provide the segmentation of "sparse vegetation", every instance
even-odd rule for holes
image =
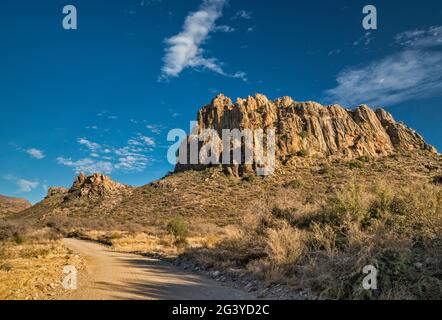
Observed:
[[[433,179],[433,183],[437,185],[442,185],[442,175],[438,175],[440,176],[435,176]]]
[[[168,233],[174,237],[176,239],[181,239],[179,240],[185,239],[188,234],[188,228],[186,222],[181,218],[175,218],[171,220],[168,223],[166,228]]]
[[[322,298],[345,299],[415,299],[442,298],[442,279],[436,270],[442,261],[442,190],[427,184],[404,187],[399,190],[393,190],[384,183],[379,183],[370,190],[351,183],[326,200],[322,206],[316,210],[300,213],[293,210],[274,209],[266,215],[251,215],[243,226],[241,235],[220,245],[217,249],[226,252],[226,246],[238,248],[234,254],[228,256],[220,263],[225,264],[230,258],[230,264],[246,268],[254,276],[265,281],[290,283],[298,287],[310,287]],[[370,264],[379,269],[379,290],[371,292],[362,289],[363,267]],[[255,254],[257,258],[244,260],[244,256],[251,258]],[[238,250],[244,250],[240,256]]]
[[[286,188],[290,188],[297,189],[301,188],[303,185],[302,181],[298,179],[293,179],[295,180],[292,180],[284,185]]]
[[[298,151],[297,154],[298,157],[307,157],[309,153],[308,154],[308,150],[304,149],[302,149]]]
[[[349,162],[348,165],[350,169],[359,169],[364,167],[364,162],[360,160],[353,160]]]
[[[253,183],[256,179],[256,175],[254,174],[248,174],[243,177],[243,181],[250,182],[248,183]]]

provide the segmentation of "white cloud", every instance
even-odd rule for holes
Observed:
[[[136,137],[129,139],[126,146],[120,147],[115,147],[94,142],[86,138],[80,138],[76,141],[81,145],[86,147],[90,153],[89,156],[78,159],[73,159],[70,157],[59,156],[56,160],[58,164],[74,169],[75,173],[84,172],[89,174],[97,172],[106,174],[110,174],[116,170],[131,171],[143,171],[152,159],[146,154],[151,152],[155,144],[155,139],[139,134]]]
[[[140,140],[142,140],[146,145],[150,146],[154,146],[155,144],[155,140],[153,138],[145,136],[140,136]]]
[[[32,157],[39,160],[45,158],[45,155],[43,151],[35,148],[29,148],[31,149],[27,149],[26,152],[27,153]]]
[[[235,31],[236,30],[232,27],[227,25],[219,25],[221,26],[216,26],[214,29],[214,31],[219,32],[223,32],[230,33]]]
[[[252,17],[252,13],[244,10],[240,10],[234,15],[232,19],[236,20],[237,19],[243,19],[250,20]]]
[[[399,35],[394,39],[408,39],[403,42],[404,48],[400,51],[382,59],[376,60],[365,66],[351,67],[339,73],[336,80],[338,84],[335,88],[326,91],[326,98],[331,103],[339,103],[349,106],[354,106],[363,103],[379,106],[390,105],[414,99],[442,95],[442,52],[430,49],[429,41],[419,42],[424,38],[421,33],[408,31]],[[433,47],[437,46],[438,42],[433,42]]]
[[[100,172],[101,173],[108,174],[112,173],[113,169],[113,163],[106,161],[95,160],[97,159],[86,158],[75,161],[69,158],[59,157],[56,159],[58,163],[74,169],[76,173],[84,172],[88,174]]]
[[[168,46],[165,50],[164,63],[161,69],[161,74],[159,80],[166,80],[172,77],[178,77],[183,70],[187,68],[201,68],[210,70],[218,74],[229,77],[238,78],[246,81],[245,74],[242,72],[231,74],[225,72],[221,66],[221,63],[215,58],[206,58],[203,56],[205,52],[201,47],[209,37],[211,32],[216,31],[218,27],[215,24],[216,20],[222,16],[222,11],[228,0],[204,0],[197,11],[189,14],[186,18],[181,32],[165,41]]]
[[[409,47],[418,48],[422,48],[438,46],[442,46],[442,26],[433,26],[427,29],[421,29],[409,30],[401,33],[396,36],[395,39],[398,44]]]
[[[31,181],[24,179],[18,179],[16,182],[17,184],[20,188],[19,192],[29,192],[38,187],[39,183],[40,182],[35,181]]]
[[[25,179],[15,177],[14,175],[6,175],[2,177],[6,180],[11,181],[13,181],[19,188],[18,193],[30,192],[39,186],[39,182],[37,181],[33,181]]]
[[[146,128],[150,130],[152,133],[159,134],[162,132],[163,127],[161,125],[157,125],[149,124],[150,125],[146,125]]]
[[[79,138],[78,141],[78,143],[85,146],[92,151],[95,152],[101,148],[101,145],[97,143],[91,141],[85,138]]]
[[[372,42],[373,38],[373,36],[370,32],[366,32],[365,34],[355,41],[353,43],[354,46],[363,45],[367,46],[368,45]]]

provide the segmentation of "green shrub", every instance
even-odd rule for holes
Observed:
[[[166,227],[167,232],[172,235],[175,239],[183,239],[187,236],[188,232],[188,228],[186,222],[181,218],[175,218],[170,221],[169,222]]]
[[[13,239],[16,244],[21,244],[25,242],[25,237],[22,235],[17,233],[13,235]]]
[[[272,215],[274,218],[286,221],[289,225],[292,225],[295,221],[294,216],[293,214],[294,210],[288,209],[283,209],[276,207],[275,206],[272,210]]]
[[[363,162],[359,160],[353,160],[349,162],[348,165],[350,169],[356,169],[363,168],[364,166],[364,162]]]
[[[13,266],[11,263],[5,263],[1,265],[0,266],[0,270],[8,272],[13,270],[14,267]]]
[[[308,132],[304,130],[305,131],[303,131],[299,134],[302,139],[306,139],[308,136]]]
[[[300,180],[297,179],[293,180],[289,182],[287,182],[284,186],[284,187],[289,188],[298,189],[302,187],[303,186],[303,182]]]
[[[437,185],[442,185],[442,175],[438,176],[435,176],[433,179],[433,183]]]
[[[255,181],[256,177],[254,174],[249,174],[243,177],[243,181],[250,182],[248,183],[253,183]]]
[[[297,154],[298,157],[307,157],[308,155],[308,151],[306,149],[302,149],[298,151]]]
[[[357,159],[358,160],[361,162],[366,163],[370,162],[370,158],[367,156],[362,156]]]

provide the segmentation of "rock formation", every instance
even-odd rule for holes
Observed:
[[[67,199],[78,198],[102,198],[108,196],[112,196],[120,193],[125,191],[131,187],[113,181],[107,176],[102,174],[96,173],[87,177],[84,173],[80,173],[76,178],[72,186],[68,191],[66,197]]]
[[[289,97],[279,98],[273,101],[268,100],[265,96],[260,94],[244,99],[238,99],[234,105],[231,99],[220,94],[210,104],[199,110],[197,117],[198,135],[205,129],[214,129],[221,138],[223,129],[252,129],[274,129],[276,137],[276,160],[278,164],[292,157],[310,155],[308,156],[350,159],[354,159],[363,156],[375,157],[384,156],[399,151],[425,150],[432,153],[437,152],[434,148],[426,143],[420,135],[413,130],[394,120],[391,114],[382,109],[374,111],[366,105],[361,105],[353,110],[346,109],[338,105],[324,106],[315,102],[297,102]],[[185,143],[187,148],[187,163],[178,163],[175,171],[181,171],[189,169],[201,169],[207,166],[200,164],[189,164],[190,136]],[[240,175],[254,169],[255,165],[237,165],[227,164],[229,172]],[[199,143],[199,150],[211,141],[204,141]],[[218,141],[218,146],[221,150],[220,159],[222,154],[222,144]]]
[[[32,204],[28,201],[24,199],[9,197],[4,196],[0,195],[0,217],[6,216],[12,214],[20,212],[32,206]]]

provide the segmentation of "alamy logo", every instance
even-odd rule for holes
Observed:
[[[363,273],[368,275],[363,278],[362,285],[365,290],[376,290],[377,288],[377,275],[378,273],[377,268],[372,265],[368,265],[363,268]]]
[[[367,5],[363,7],[363,14],[366,14],[362,22],[363,28],[366,30],[376,30],[377,28],[377,10],[375,6],[373,5]]]
[[[76,290],[77,288],[77,269],[74,267],[76,266],[68,265],[63,268],[63,272],[65,275],[62,282],[63,288],[67,290]]]
[[[182,165],[216,165],[220,164],[229,165],[255,165],[257,175],[265,176],[273,173],[275,166],[275,129],[267,129],[264,133],[264,129],[246,129],[242,130],[236,129],[223,129],[220,135],[215,129],[207,129],[199,130],[196,122],[191,122],[191,133],[188,137],[184,130],[180,129],[173,129],[168,134],[167,141],[177,141],[169,148],[167,156],[169,163],[174,164],[178,163]]]
[[[64,29],[67,30],[76,30],[77,28],[77,10],[75,6],[71,5],[65,5],[63,9],[62,13],[67,15],[63,18],[62,24]]]

